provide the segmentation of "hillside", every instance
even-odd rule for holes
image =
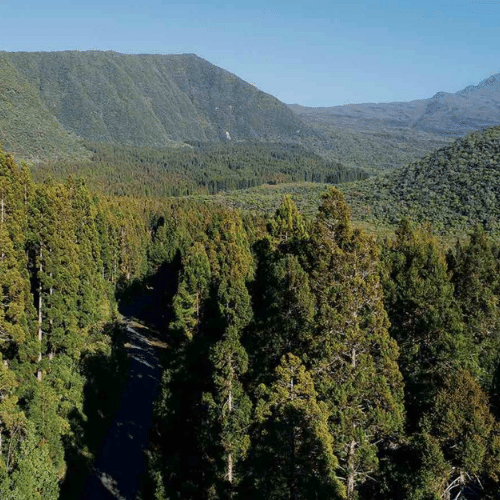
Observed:
[[[10,59],[7,53],[0,53],[0,142],[5,149],[22,153],[22,157],[32,159],[47,157],[89,157],[88,153],[80,144],[75,134],[65,130],[57,119],[47,108],[39,97],[38,91],[22,76]]]
[[[2,104],[1,129],[11,133],[2,133],[1,139],[6,149],[17,151],[24,157],[36,158],[38,151],[32,144],[32,137],[41,134],[45,137],[44,144],[52,145],[56,151],[61,147],[79,151],[76,137],[90,141],[140,146],[165,147],[176,141],[211,141],[253,139],[289,140],[296,137],[305,128],[301,120],[286,105],[230,73],[192,54],[178,55],[128,55],[111,52],[88,51],[38,52],[0,53],[0,73],[3,79],[0,89]],[[17,133],[16,120],[21,120],[24,127],[22,133]]]
[[[379,177],[341,186],[355,213],[368,219],[393,223],[406,216],[418,221],[431,221],[436,229],[467,231],[472,224],[481,223],[489,230],[498,230],[500,218],[500,125],[479,131],[456,140],[449,146],[438,150],[419,161],[410,164],[401,169]]]

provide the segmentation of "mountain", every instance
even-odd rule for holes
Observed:
[[[41,134],[46,145],[52,144],[56,150],[79,150],[78,138],[88,141],[159,147],[171,145],[173,141],[211,141],[253,139],[291,140],[305,129],[302,120],[280,101],[230,73],[193,54],[175,55],[127,55],[114,52],[87,51],[67,51],[63,52],[0,52],[0,99],[1,104],[0,137],[6,149],[18,151],[23,156],[37,156],[31,140]],[[16,125],[19,120],[24,124],[23,129]]]
[[[483,80],[476,86],[469,86],[462,90],[455,93],[439,92],[430,98],[406,102],[357,104],[322,108],[314,108],[295,105],[290,105],[291,109],[306,122],[324,124],[356,130],[364,130],[378,128],[405,128],[447,136],[460,136],[477,129],[500,124],[500,73]]]
[[[295,104],[289,106],[301,119],[316,131],[316,135],[310,136],[307,140],[311,148],[328,158],[337,160],[349,167],[356,167],[375,173],[399,168],[424,156],[430,152],[449,144],[453,138],[460,137],[475,130],[500,124],[500,73],[483,81],[476,86],[470,86],[456,93],[439,92],[431,98],[404,102],[354,104],[350,105],[318,108],[306,107]]]
[[[406,216],[420,222],[431,221],[435,228],[445,231],[452,229],[467,232],[472,225],[479,223],[492,230],[500,231],[500,125],[472,133],[462,138],[456,139],[452,144],[400,169],[378,177],[343,186],[349,202],[358,216],[393,223]]]

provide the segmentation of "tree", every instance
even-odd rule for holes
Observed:
[[[258,291],[262,296],[254,296],[255,322],[248,337],[247,343],[255,360],[252,383],[258,385],[262,380],[265,384],[270,377],[274,377],[274,370],[278,365],[283,355],[291,353],[297,356],[307,358],[312,337],[314,334],[315,298],[311,290],[308,273],[303,269],[297,256],[288,254],[283,254],[280,249],[261,257],[257,271]]]
[[[394,241],[384,243],[382,258],[382,279],[385,295],[385,304],[391,324],[390,333],[400,346],[400,365],[405,381],[405,400],[408,413],[410,430],[414,430],[422,414],[431,404],[444,376],[459,367],[472,367],[469,345],[463,331],[463,325],[458,305],[454,297],[454,288],[449,276],[445,257],[428,229],[414,230],[408,221],[404,219],[399,226]]]
[[[181,335],[190,340],[195,336],[198,329],[203,323],[204,315],[210,287],[211,270],[205,248],[201,243],[195,242],[182,260],[182,269],[177,292],[174,297],[173,302],[174,321],[170,324],[170,330],[175,333]]]
[[[500,292],[500,269],[499,250],[481,226],[476,226],[467,244],[463,245],[458,242],[453,252],[448,252],[448,263],[451,273],[451,280],[454,286],[454,297],[458,303],[465,327],[465,333],[471,345],[469,356],[473,356],[475,364],[474,371],[482,386],[488,389],[492,389],[495,370],[499,360],[500,340],[500,312],[499,308]]]
[[[252,261],[246,236],[241,219],[236,213],[226,213],[214,229],[215,235],[214,243],[218,246],[211,246],[212,257],[217,256],[217,261],[211,266],[216,269],[215,280],[215,295],[218,312],[218,321],[214,323],[215,331],[221,335],[217,335],[209,357],[212,367],[213,390],[204,394],[205,401],[209,404],[211,419],[210,425],[222,450],[222,461],[223,465],[221,493],[230,495],[241,477],[236,468],[245,456],[249,445],[248,435],[251,412],[251,403],[243,388],[241,380],[248,368],[248,356],[241,342],[242,331],[248,325],[252,317],[250,296],[246,283],[252,271]]]
[[[467,370],[459,370],[448,376],[436,396],[433,407],[423,418],[421,432],[415,439],[421,458],[422,467],[416,477],[417,485],[411,498],[423,498],[425,494],[435,495],[439,498],[448,499],[462,498],[466,491],[482,498],[489,493],[498,494],[498,482],[500,478],[500,440],[499,427],[491,413],[487,396]]]
[[[297,500],[302,499],[343,498],[345,491],[343,485],[336,476],[338,463],[333,451],[333,440],[328,427],[329,414],[327,404],[318,401],[312,377],[297,356],[290,353],[283,356],[275,371],[275,377],[269,388],[264,385],[259,386],[261,397],[256,408],[256,420],[259,426],[260,439],[255,454],[257,493],[260,498]]]
[[[378,250],[373,240],[351,227],[349,211],[341,193],[334,188],[324,195],[306,255],[307,260],[304,266],[310,274],[310,281],[316,300],[316,333],[313,337],[310,349],[310,370],[313,375],[319,400],[328,403],[330,431],[334,439],[334,449],[344,474],[348,500],[354,499],[361,484],[376,473],[378,466],[377,453],[383,445],[395,440],[404,420],[402,379],[398,366],[398,348],[388,331],[389,324],[383,305],[383,296],[378,274]]]
[[[283,199],[274,216],[269,223],[269,231],[272,236],[278,239],[279,243],[286,243],[289,239],[294,238],[303,239],[308,237],[305,221],[290,196],[291,195],[286,195]]]

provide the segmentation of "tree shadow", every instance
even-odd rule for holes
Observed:
[[[129,360],[124,346],[125,340],[123,325],[116,323],[109,323],[104,329],[103,334],[109,336],[111,341],[109,352],[99,352],[86,356],[82,363],[82,374],[85,380],[84,391],[83,414],[75,409],[70,416],[71,434],[65,438],[67,472],[61,487],[60,500],[74,500],[80,497],[87,477],[91,471],[95,457],[119,407],[122,391],[128,376]]]

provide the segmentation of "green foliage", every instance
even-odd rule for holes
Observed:
[[[368,174],[361,169],[345,167],[337,161],[328,161],[295,143],[257,142],[247,140],[234,143],[208,143],[194,142],[190,145],[162,148],[133,147],[121,145],[87,144],[92,153],[91,159],[84,161],[52,161],[40,164],[34,170],[35,180],[42,181],[49,177],[62,178],[72,175],[85,177],[87,184],[94,190],[113,195],[128,195],[148,197],[162,197],[206,193],[213,194],[221,191],[242,189],[267,183],[274,184],[293,181],[303,181],[335,183],[367,178]]]
[[[270,222],[270,234],[275,237],[285,242],[290,238],[297,238],[299,239],[308,237],[306,230],[304,219],[289,195],[286,195],[277,209],[273,219]]]
[[[0,154],[0,489],[1,498],[53,498],[76,495],[66,481],[79,470],[89,470],[98,444],[100,415],[91,412],[98,409],[106,414],[101,422],[108,422],[115,402],[97,403],[111,390],[102,380],[121,381],[123,342],[105,327],[113,318],[114,296],[131,300],[143,284],[154,287],[157,320],[170,345],[165,355],[160,397],[155,406],[155,427],[151,435],[149,498],[342,498],[353,499],[469,497],[496,498],[500,474],[500,437],[498,420],[498,316],[500,255],[497,243],[481,228],[445,255],[428,228],[416,229],[403,220],[392,239],[384,241],[381,252],[374,240],[352,225],[351,212],[341,192],[333,187],[320,197],[317,186],[301,186],[278,202],[282,187],[261,188],[251,193],[273,192],[267,218],[195,199],[96,198],[80,180],[32,185],[26,168],[18,169],[11,156]],[[216,162],[233,151],[253,155],[282,153],[276,161],[308,161],[303,149],[255,147],[199,146],[193,151]],[[320,204],[314,220],[293,203],[306,193],[311,211]],[[495,129],[480,136],[496,140]]]
[[[256,462],[259,473],[257,480],[257,495],[262,498],[278,499],[283,498],[305,499],[314,498],[344,498],[345,490],[335,473],[338,463],[333,451],[333,438],[329,431],[328,422],[329,413],[326,403],[318,402],[312,376],[301,363],[299,358],[290,353],[282,358],[280,364],[276,367],[274,380],[269,388],[262,386],[258,389],[263,395],[256,408],[256,417],[261,435],[261,443]]]
[[[332,187],[323,197],[307,257],[313,292],[316,296],[317,312],[315,319],[316,331],[312,341],[312,371],[317,374],[316,386],[321,399],[326,401],[331,412],[330,429],[336,440],[334,449],[345,472],[347,499],[354,499],[359,486],[378,469],[377,442],[393,439],[402,428],[404,407],[402,379],[397,362],[398,350],[396,343],[389,337],[387,317],[385,313],[379,279],[376,271],[378,252],[373,240],[351,227],[349,210],[341,193]]]
[[[445,256],[428,230],[414,230],[408,221],[404,220],[397,229],[395,240],[384,243],[382,258],[383,264],[382,273],[386,307],[391,325],[390,333],[398,342],[401,352],[401,369],[405,379],[406,401],[410,422],[415,424],[433,397],[442,377],[456,368],[470,366],[470,346],[463,332],[463,325],[457,302],[454,297],[454,288],[449,276]]]
[[[490,411],[487,396],[467,371],[459,370],[449,376],[436,396],[433,408],[423,419],[421,435],[416,438],[417,447],[422,455],[422,465],[416,482],[417,486],[413,498],[422,498],[423,492],[440,497],[460,498],[467,489],[474,491],[483,489],[482,483],[492,478],[497,482],[500,473],[499,428]]]
[[[80,143],[76,135],[64,130],[57,118],[49,112],[39,96],[37,87],[27,81],[6,52],[0,52],[0,106],[2,110],[0,114],[0,139],[2,146],[20,157],[30,161],[38,161],[49,158],[88,158],[89,154]]]
[[[102,330],[113,314],[112,288],[120,277],[126,279],[141,268],[141,252],[133,254],[130,226],[139,229],[141,213],[134,206],[135,216],[127,219],[128,211],[118,207],[113,208],[92,198],[82,183],[71,179],[65,184],[46,183],[34,186],[26,168],[19,169],[10,155],[5,155],[0,151],[0,335],[0,497],[5,498],[58,498],[60,485],[67,476],[68,460],[82,451],[88,467],[91,454],[78,434],[86,418],[84,404],[83,356],[100,352],[110,339]],[[143,218],[138,245],[146,255],[147,224]],[[128,261],[135,261],[134,267],[126,265]],[[75,446],[82,446],[82,450],[75,451]],[[109,237],[118,233],[120,238]],[[104,354],[103,365],[108,360]]]
[[[477,365],[475,372],[479,372],[478,378],[482,386],[488,389],[492,389],[495,369],[498,363],[498,355],[500,348],[500,329],[499,302],[500,298],[499,265],[499,250],[497,245],[480,226],[476,226],[470,237],[469,243],[463,244],[457,243],[454,249],[448,253],[448,264],[452,274],[451,279],[455,289],[454,295],[460,307],[466,333],[472,344]]]
[[[431,221],[436,230],[443,232],[452,230],[463,234],[476,224],[481,224],[489,231],[498,232],[498,222],[500,215],[498,202],[500,181],[499,161],[500,157],[500,127],[497,126],[473,133],[455,141],[449,146],[436,151],[417,162],[412,163],[395,172],[365,181],[342,187],[357,216],[369,220],[380,220],[395,224],[405,216],[419,222]]]
[[[172,306],[173,308],[174,319],[170,326],[171,331],[178,335],[184,335],[188,340],[192,339],[204,317],[205,311],[205,302],[208,297],[211,270],[207,255],[204,247],[199,243],[195,243],[189,250],[183,259],[183,267],[179,282],[177,293],[174,297]]]
[[[450,143],[450,139],[434,132],[427,132],[410,127],[406,127],[402,124],[381,123],[379,122],[371,123],[367,120],[360,124],[356,119],[343,122],[334,117],[321,117],[318,110],[312,110],[312,115],[299,113],[299,117],[311,126],[315,133],[308,137],[300,139],[300,143],[306,148],[319,154],[326,159],[339,161],[348,168],[356,169],[360,168],[372,174],[377,174],[398,169],[408,163],[416,161],[434,150],[444,147]],[[462,134],[457,131],[458,136]]]

